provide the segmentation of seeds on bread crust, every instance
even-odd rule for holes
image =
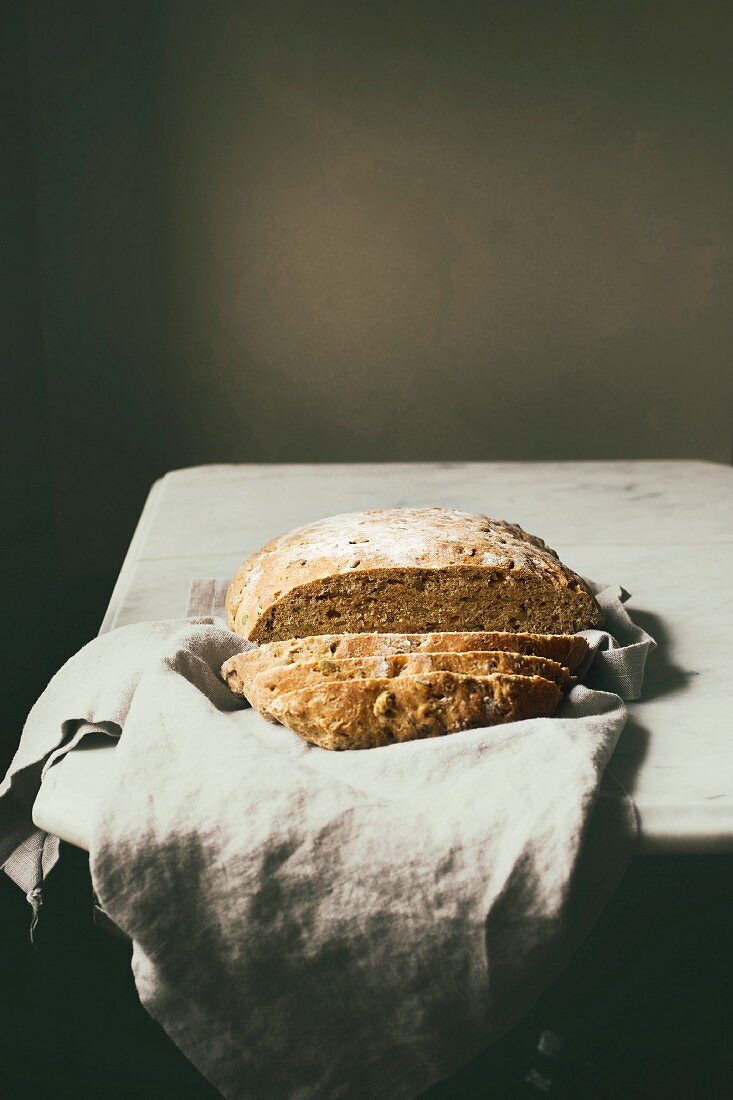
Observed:
[[[246,685],[251,684],[258,673],[279,666],[314,660],[334,661],[363,657],[418,653],[505,651],[517,654],[538,656],[557,662],[574,673],[587,655],[588,645],[583,637],[576,635],[547,635],[494,632],[444,632],[424,634],[372,633],[366,634],[320,635],[271,643],[250,649],[229,659],[222,667],[221,674],[235,693],[246,695]]]
[[[544,658],[502,651],[494,652],[468,652],[459,653],[421,653],[312,660],[270,667],[251,676],[246,665],[238,668],[239,676],[233,690],[245,695],[249,702],[264,713],[268,712],[269,702],[273,695],[319,684],[326,680],[344,680],[417,676],[440,671],[472,676],[485,676],[500,672],[519,675],[538,675],[557,683],[562,688],[567,687],[570,677],[569,670],[557,662]]]
[[[448,672],[433,672],[424,675],[323,682],[319,685],[279,694],[272,699],[269,709],[272,716],[310,742],[328,749],[362,749],[433,737],[468,729],[551,715],[559,704],[563,694],[557,684],[538,676],[521,676],[497,673],[484,677],[474,677]]]
[[[229,587],[226,603],[231,629],[257,643],[331,632],[336,626],[341,632],[487,630],[571,633],[602,622],[601,611],[584,581],[560,562],[555,552],[516,525],[474,513],[442,509],[397,508],[353,513],[324,519],[276,538],[245,561]]]

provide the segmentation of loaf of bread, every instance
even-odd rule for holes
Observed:
[[[498,631],[562,634],[600,625],[601,611],[583,580],[560,562],[555,552],[514,524],[472,513],[442,509],[399,508],[352,513],[325,519],[276,538],[245,561],[229,587],[226,602],[231,629],[257,643],[328,633]]]
[[[418,676],[331,681],[274,696],[268,705],[272,716],[310,742],[327,749],[359,749],[379,747],[406,741],[434,737],[467,729],[552,715],[563,695],[557,684],[543,678],[496,674],[485,677],[472,677],[449,672],[433,672]]]
[[[419,653],[348,658],[325,658],[286,665],[276,665],[251,676],[252,665],[235,657],[229,660],[221,671],[232,692],[242,695],[263,714],[269,714],[269,701],[276,695],[313,686],[332,680],[378,679],[421,675],[433,672],[451,672],[474,677],[485,677],[495,673],[506,673],[524,676],[539,676],[554,682],[562,689],[568,686],[570,675],[568,669],[553,660],[507,652],[465,652],[461,653]]]
[[[576,671],[588,653],[588,644],[581,635],[548,635],[501,633],[444,632],[423,634],[372,633],[319,635],[274,642],[251,648],[227,661],[222,668],[222,675],[229,683],[252,682],[259,673],[278,666],[324,659],[345,659],[374,656],[388,656],[397,654],[450,653],[485,651],[503,651],[546,658],[568,668],[572,674]]]

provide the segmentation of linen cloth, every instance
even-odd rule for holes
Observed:
[[[413,1097],[464,1063],[519,1019],[569,959],[619,880],[632,850],[636,825],[632,803],[604,771],[627,716],[622,697],[637,698],[652,639],[632,623],[622,605],[626,592],[612,587],[597,591],[609,630],[586,632],[593,649],[582,683],[574,687],[556,716],[361,752],[333,753],[308,745],[290,730],[267,723],[232,695],[217,675],[221,662],[242,648],[242,640],[208,619],[145,623],[120,629],[91,642],[57,674],[30,714],[18,752],[0,791],[0,850],[10,870],[19,851],[37,845],[27,890],[38,904],[48,839],[34,834],[29,811],[50,754],[89,728],[121,735],[96,817],[90,855],[93,884],[104,910],[133,941],[133,971],[141,1001],[193,1063],[228,1098]]]

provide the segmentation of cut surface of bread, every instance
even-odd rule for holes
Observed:
[[[570,675],[567,668],[554,661],[539,657],[507,652],[479,652],[457,653],[420,653],[335,659],[331,657],[269,668],[250,678],[247,667],[242,668],[232,661],[233,668],[227,680],[232,690],[245,696],[252,705],[264,713],[268,712],[269,702],[273,695],[313,686],[332,680],[391,678],[437,672],[452,672],[464,675],[485,677],[495,673],[506,673],[525,676],[541,676],[556,683],[562,689],[568,686]]]
[[[270,715],[311,743],[332,750],[376,748],[407,741],[434,737],[467,729],[551,715],[563,696],[557,684],[540,677],[499,674],[477,677],[448,672],[431,672],[423,675],[324,682],[318,685],[276,695],[267,706]]]
[[[573,635],[544,635],[489,632],[443,632],[422,634],[373,633],[319,635],[270,643],[250,649],[229,659],[222,667],[222,676],[236,693],[245,694],[244,683],[251,683],[259,673],[277,666],[324,659],[337,659],[417,653],[501,651],[538,656],[552,660],[575,672],[588,653],[588,645],[584,637]]]
[[[560,562],[555,552],[516,525],[477,514],[440,508],[395,508],[353,513],[328,518],[276,538],[245,561],[229,587],[226,603],[231,629],[258,644],[288,638],[338,632],[528,631],[546,633],[570,633],[602,623],[601,611],[584,581]]]

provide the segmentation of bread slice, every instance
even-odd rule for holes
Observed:
[[[434,737],[466,729],[552,715],[563,695],[557,684],[543,678],[504,674],[476,677],[447,672],[433,672],[422,675],[326,682],[318,685],[276,695],[268,704],[269,712],[276,721],[291,728],[307,741],[326,749],[367,749],[418,739]]]
[[[247,695],[245,685],[253,682],[258,674],[272,667],[331,658],[338,659],[416,653],[456,653],[482,651],[507,651],[517,654],[533,655],[555,661],[572,672],[576,671],[588,652],[588,644],[583,637],[575,635],[547,635],[504,633],[444,632],[423,634],[372,633],[319,635],[276,642],[252,648],[229,659],[222,667],[222,675],[234,692]]]
[[[528,676],[540,676],[557,683],[561,690],[568,686],[570,675],[568,669],[556,662],[544,658],[507,652],[467,652],[463,653],[420,653],[338,659],[330,658],[273,667],[260,672],[252,679],[248,678],[246,666],[240,670],[235,660],[227,680],[232,690],[245,696],[251,704],[264,713],[268,711],[269,702],[273,695],[317,685],[325,681],[400,677],[441,671],[473,676],[487,676],[497,672]]]
[[[602,612],[584,581],[560,562],[556,553],[517,525],[478,514],[440,508],[398,508],[367,511],[331,517],[276,538],[244,562],[228,589],[226,604],[232,630],[257,643],[333,632],[345,632],[525,631],[545,633],[570,633],[602,623]]]

